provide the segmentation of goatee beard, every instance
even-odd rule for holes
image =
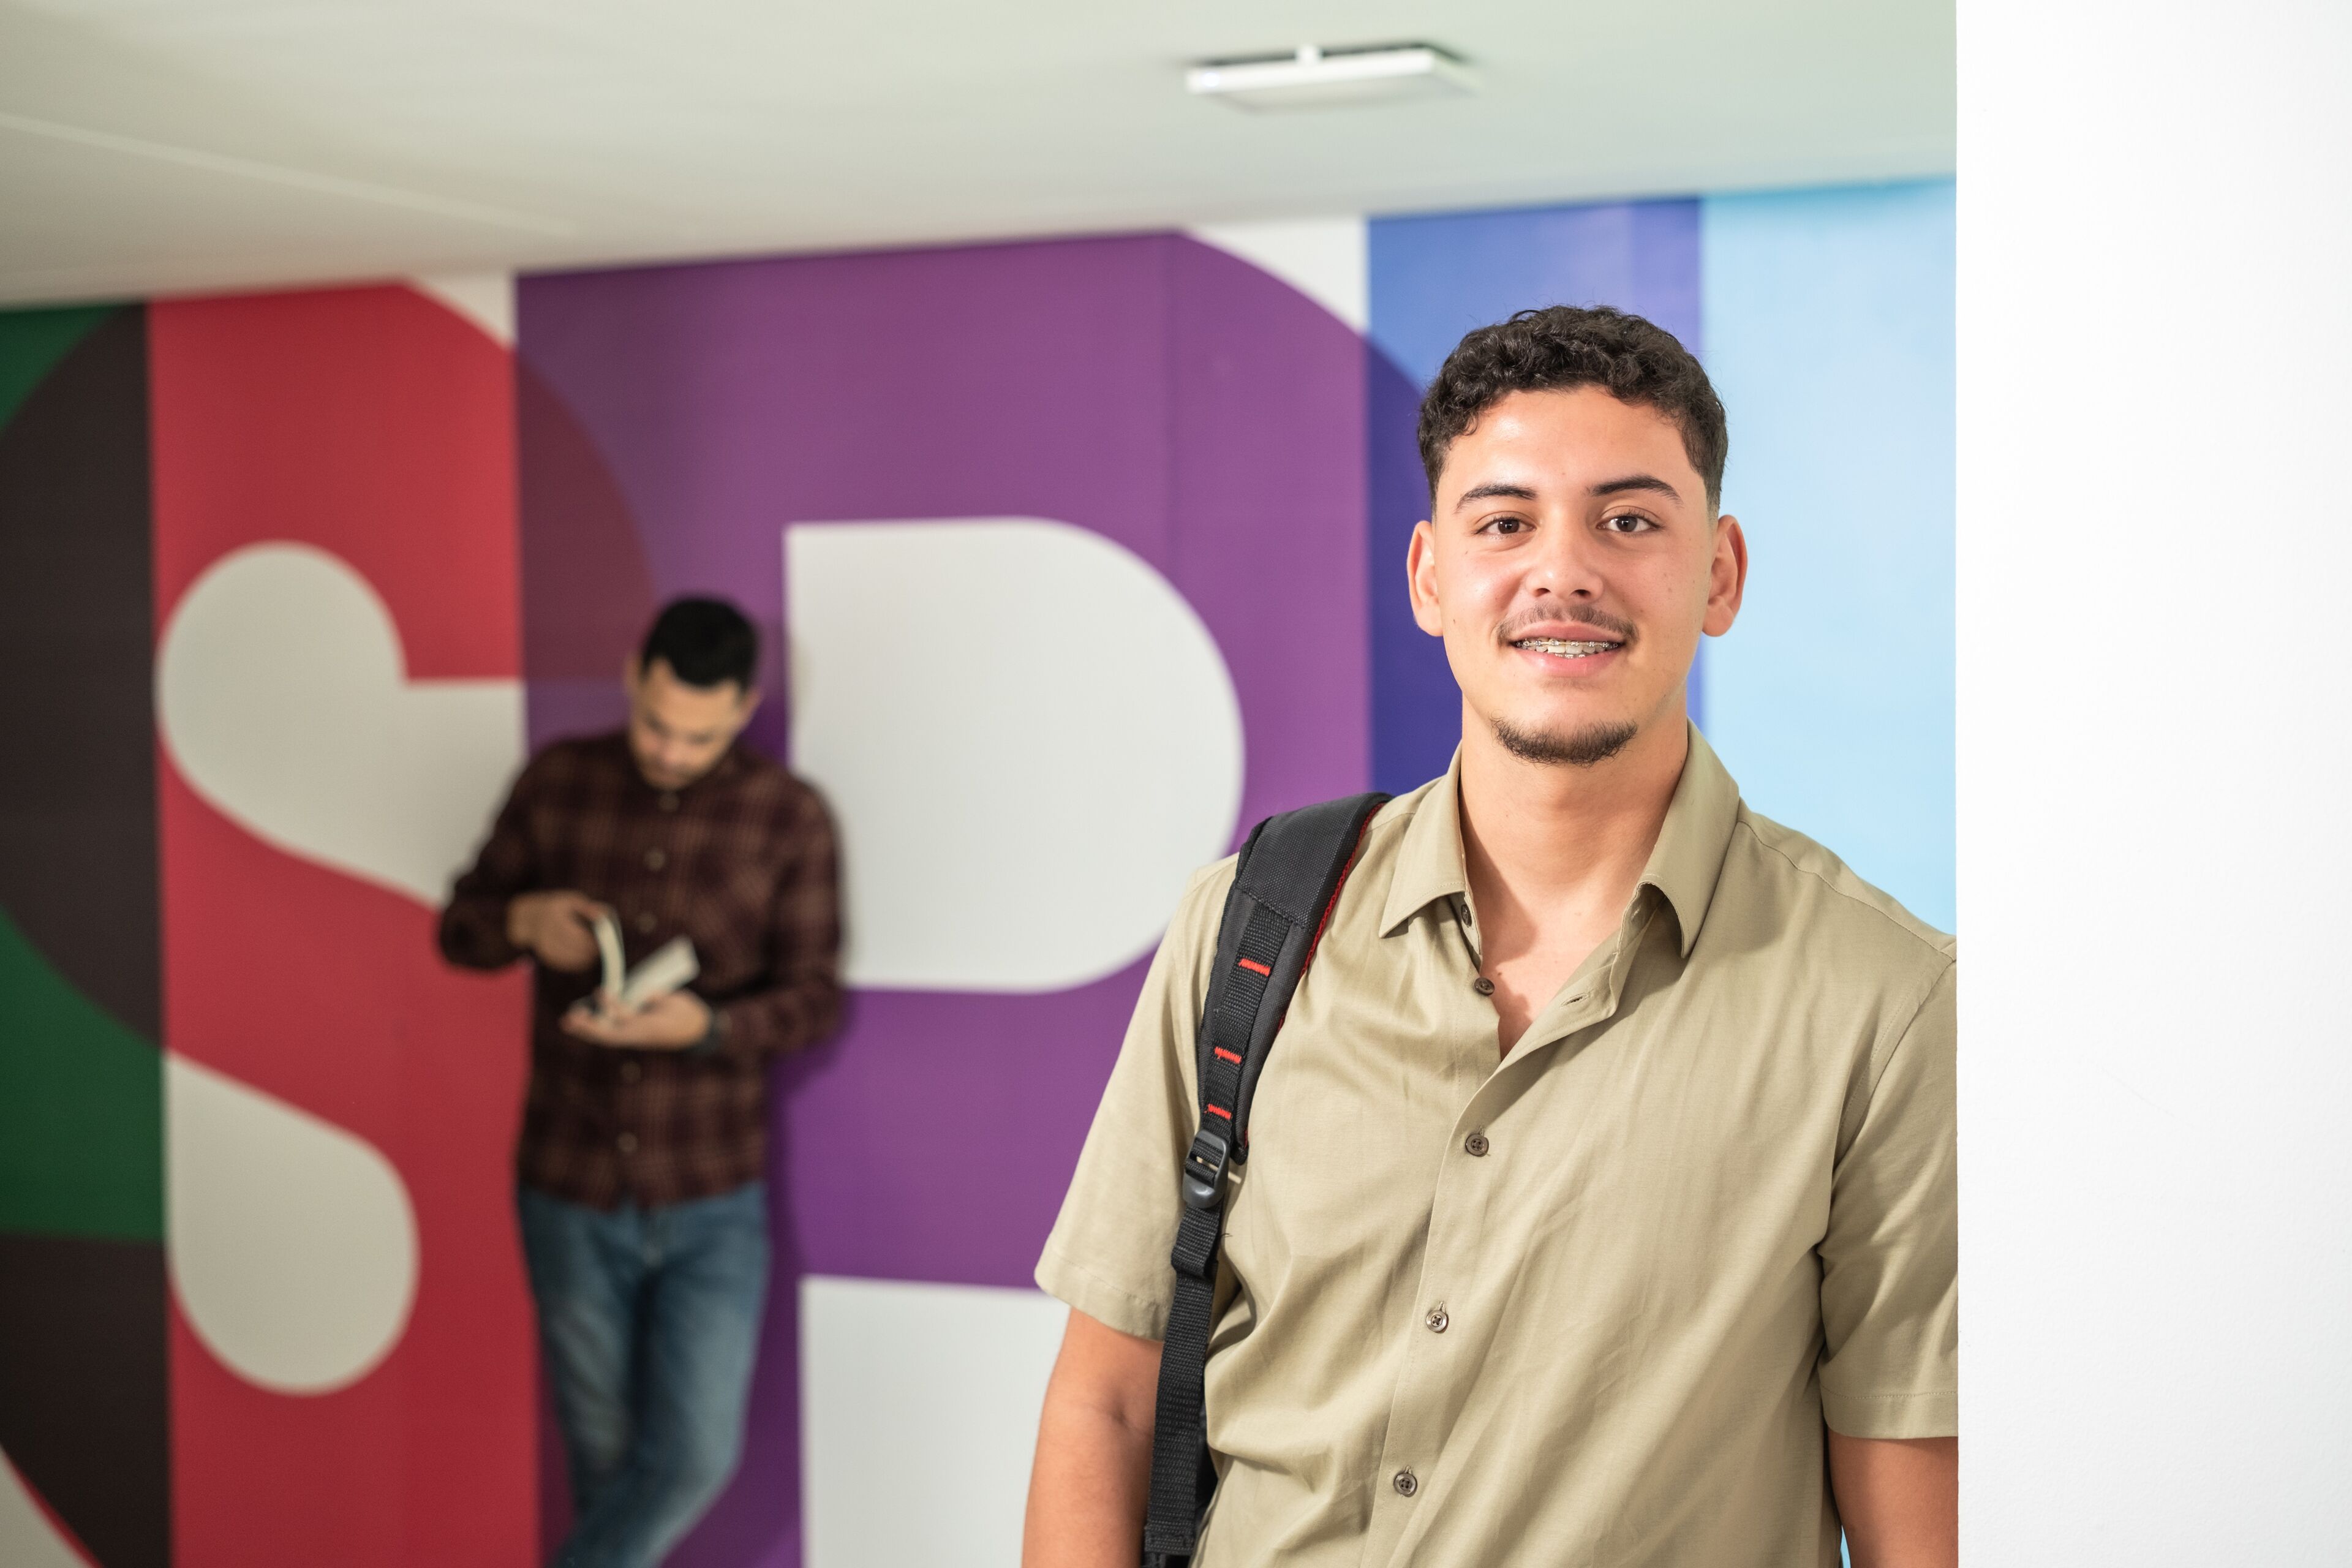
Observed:
[[[1499,720],[1493,725],[1497,741],[1516,758],[1540,764],[1591,767],[1614,756],[1636,737],[1639,726],[1628,721],[1591,724],[1565,734],[1520,729]]]

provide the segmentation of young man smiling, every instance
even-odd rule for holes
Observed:
[[[1405,563],[1417,623],[1443,641],[1463,695],[1463,741],[1449,772],[1373,817],[1255,1091],[1248,1162],[1232,1173],[1206,1391],[1207,1433],[1222,1478],[1194,1561],[1202,1568],[1558,1563],[1690,1568],[1836,1563],[1842,1525],[1858,1568],[1947,1568],[1957,1560],[1956,1230],[1953,1178],[1954,946],[1805,837],[1754,815],[1685,714],[1685,683],[1699,637],[1731,629],[1748,575],[1743,531],[1718,509],[1726,423],[1702,368],[1667,332],[1615,310],[1550,308],[1468,335],[1424,400],[1420,437],[1433,499]],[[1137,1561],[1183,1158],[1196,1124],[1194,1042],[1233,861],[1195,877],[1155,963],[1036,1278],[1074,1310],[1042,1417],[1026,1533],[1027,1568],[1127,1568]]]

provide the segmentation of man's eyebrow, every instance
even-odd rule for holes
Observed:
[[[1605,497],[1630,492],[1656,492],[1679,500],[1679,493],[1668,481],[1652,475],[1636,474],[1603,482],[1593,487],[1591,493],[1596,497]]]
[[[1531,501],[1537,499],[1536,492],[1527,486],[1499,482],[1493,482],[1472,487],[1465,491],[1457,500],[1455,510],[1478,500],[1498,498],[1513,499]]]

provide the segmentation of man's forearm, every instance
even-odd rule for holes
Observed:
[[[437,930],[438,949],[449,963],[468,968],[489,970],[500,968],[524,956],[524,950],[511,941],[508,927],[509,899],[502,895],[476,893],[456,896],[442,912]]]
[[[1110,1329],[1075,1311],[1046,1393],[1028,1496],[1023,1553],[1023,1568],[1133,1568],[1139,1560],[1150,1476],[1159,1345]]]
[[[1139,1548],[1150,1466],[1151,1433],[1131,1428],[1102,1410],[1049,1398],[1045,1407],[1029,1493],[1023,1556],[1024,1568],[1134,1568]]]
[[[840,1024],[842,991],[836,977],[830,973],[800,975],[769,989],[715,1005],[725,1019],[723,1037],[725,1049],[756,1055],[791,1055],[829,1037]]]
[[[1955,1568],[1958,1562],[1957,1526],[1958,1438],[1872,1439],[1853,1437],[1831,1431],[1828,1445],[1832,1486],[1854,1568]]]
[[[532,813],[533,769],[527,768],[504,802],[471,866],[457,878],[438,924],[437,943],[444,957],[452,963],[474,969],[495,970],[525,956],[525,949],[509,937],[509,913],[512,900],[541,886],[529,824]]]

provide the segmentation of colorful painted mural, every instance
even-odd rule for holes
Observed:
[[[152,661],[152,592],[147,312],[137,308],[0,314],[0,647],[22,678],[21,742],[0,774],[0,1557],[38,1564],[91,1562],[143,1568],[170,1561],[172,1518],[164,1230],[162,972]]]
[[[523,1078],[513,1047],[522,980],[453,973],[432,952],[433,912],[521,755],[511,377],[506,348],[414,289],[381,289],[151,307],[164,987],[167,1231],[174,1306],[171,1345],[175,1562],[191,1568],[274,1563],[522,1562],[531,1552],[532,1338],[509,1209],[500,1199]]]
[[[28,757],[0,786],[0,1560],[106,1564],[529,1563],[564,1515],[561,1472],[542,1441],[506,1162],[524,1068],[520,977],[456,974],[432,957],[430,911],[528,748],[618,719],[620,667],[656,603],[688,590],[732,596],[768,633],[767,704],[751,737],[826,789],[843,825],[854,1001],[841,1037],[779,1069],[776,1267],[743,1469],[674,1562],[698,1567],[1013,1562],[1034,1410],[1062,1314],[1026,1281],[1181,878],[1272,810],[1367,786],[1403,789],[1444,766],[1459,711],[1440,650],[1402,616],[1402,545],[1426,497],[1411,435],[1418,391],[1461,331],[1529,303],[1614,302],[1652,315],[1698,346],[1723,386],[1733,433],[1726,505],[1744,517],[1758,563],[1746,620],[1706,655],[1696,701],[1758,806],[1823,838],[1931,920],[1950,923],[1951,186],[1945,184],[632,269],[0,316],[0,644],[35,675]]]

